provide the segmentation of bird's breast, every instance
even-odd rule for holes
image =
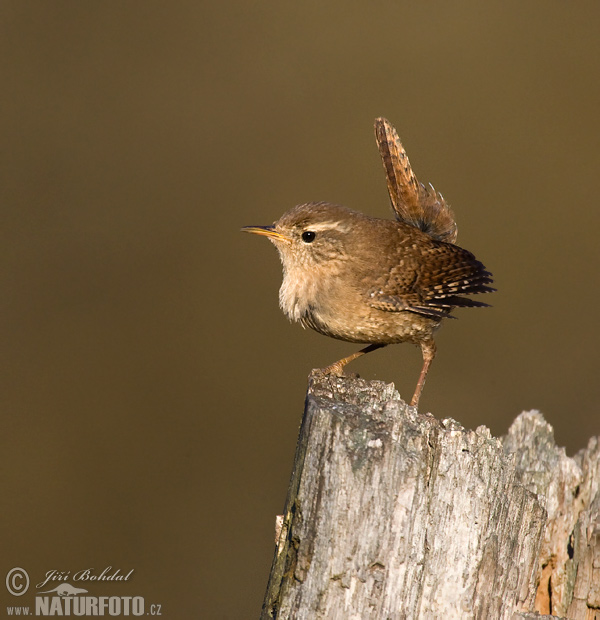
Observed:
[[[287,317],[292,321],[301,321],[306,314],[319,297],[320,284],[317,278],[312,274],[307,273],[302,270],[294,270],[293,272],[285,271],[283,281],[279,293],[279,303],[282,310]]]
[[[361,291],[343,283],[343,277],[331,277],[331,273],[319,274],[317,269],[307,273],[297,271],[293,273],[285,272],[279,295],[280,306],[285,315],[292,321],[300,322],[303,327],[308,327],[322,334],[341,340],[360,343],[389,343],[409,341],[417,341],[424,336],[429,338],[440,322],[405,312],[386,312],[373,308],[367,301],[366,295]]]

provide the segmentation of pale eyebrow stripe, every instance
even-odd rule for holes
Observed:
[[[334,222],[324,222],[312,224],[307,224],[306,227],[307,230],[311,230],[317,232],[328,230],[347,230],[346,224],[340,221]]]

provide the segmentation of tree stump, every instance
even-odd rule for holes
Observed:
[[[284,620],[339,620],[437,618],[528,618],[535,611],[560,617],[600,619],[600,449],[597,437],[590,440],[588,447],[571,459],[554,443],[553,431],[538,412],[523,413],[516,419],[505,438],[493,438],[486,426],[468,431],[452,419],[439,421],[429,414],[421,414],[402,401],[392,384],[347,377],[333,377],[312,371],[289,489],[261,618]]]

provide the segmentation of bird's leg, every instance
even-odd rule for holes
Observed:
[[[425,382],[429,368],[435,356],[436,351],[436,347],[433,340],[428,340],[421,342],[421,346],[424,363],[410,404],[412,406],[418,406],[419,401]]]
[[[339,376],[343,376],[343,368],[352,361],[365,354],[386,346],[386,344],[372,344],[357,352],[334,363],[321,370],[325,374],[333,374]]]

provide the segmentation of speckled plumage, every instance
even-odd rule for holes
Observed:
[[[341,206],[324,203],[310,203],[292,208],[274,224],[274,230],[293,241],[271,238],[279,250],[284,269],[284,277],[280,292],[280,305],[287,317],[330,337],[353,342],[387,344],[409,341],[417,343],[426,335],[430,336],[455,306],[485,305],[459,295],[489,291],[490,275],[472,254],[455,245],[440,241],[403,222],[374,218]],[[309,229],[317,233],[311,244],[302,243],[301,234]]]
[[[457,229],[452,212],[440,194],[418,182],[394,128],[384,119],[376,119],[376,137],[386,172],[389,193],[396,220],[375,218],[340,206],[322,202],[299,205],[286,212],[272,227],[247,227],[246,231],[266,235],[277,246],[283,266],[283,280],[279,296],[281,308],[288,318],[325,335],[350,342],[369,343],[369,347],[330,366],[325,371],[340,372],[347,363],[361,354],[392,343],[411,342],[421,346],[425,363],[411,404],[417,405],[429,366],[435,353],[434,332],[455,307],[486,306],[463,295],[491,292],[491,275],[471,253],[455,245]]]

